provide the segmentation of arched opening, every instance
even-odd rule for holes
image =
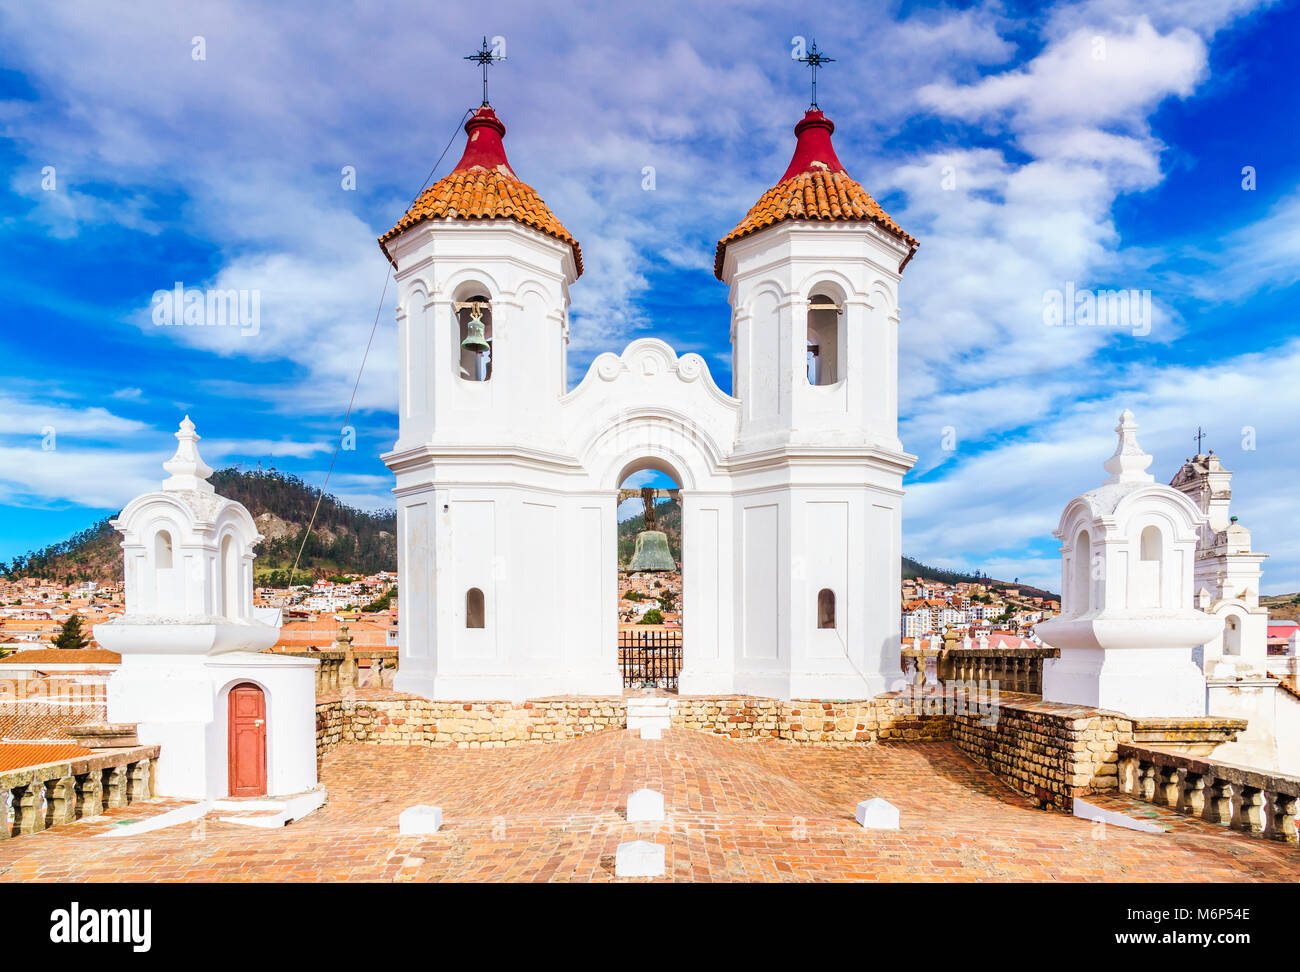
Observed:
[[[482,629],[486,627],[485,620],[485,598],[482,590],[476,587],[469,589],[466,593],[466,627],[472,629]]]
[[[250,682],[245,682],[231,687],[228,698],[228,782],[230,797],[264,796],[267,792],[267,745],[266,700],[262,687]]]
[[[1092,559],[1090,535],[1087,530],[1081,530],[1074,545],[1072,588],[1070,592],[1071,600],[1070,610],[1074,614],[1079,615],[1089,612],[1091,605],[1091,589]]]
[[[458,302],[454,306],[458,323],[459,377],[469,381],[489,381],[492,376],[494,351],[491,302],[487,296],[480,294]]]
[[[836,625],[836,600],[834,592],[829,589],[823,589],[818,593],[817,605],[818,629],[834,629]]]
[[[1139,537],[1139,559],[1134,575],[1133,607],[1156,608],[1162,605],[1162,571],[1163,543],[1160,529],[1152,524],[1142,530]]]
[[[228,534],[223,539],[220,547],[219,574],[221,588],[220,609],[222,616],[231,619],[239,618],[238,573],[237,559],[234,553],[234,541],[232,535]]]
[[[1225,621],[1223,655],[1228,656],[1241,656],[1242,637],[1241,623],[1238,617],[1230,614]]]
[[[1161,561],[1161,532],[1156,526],[1147,526],[1142,532],[1140,537],[1141,559],[1145,561]]]
[[[617,512],[617,602],[618,656],[624,687],[676,691],[683,654],[682,512],[679,483],[660,463],[647,463],[630,466],[620,485]]]
[[[173,539],[171,533],[165,529],[159,529],[154,537],[153,550],[153,598],[152,613],[166,613],[179,606],[172,603],[176,589],[173,566],[174,562]]]
[[[816,386],[831,385],[842,379],[844,370],[841,358],[843,317],[840,309],[832,298],[823,294],[815,294],[810,298],[806,328],[807,356],[807,377],[810,384]]]
[[[154,551],[154,560],[155,568],[162,570],[172,569],[173,563],[173,546],[171,534],[165,530],[160,530],[155,534]]]

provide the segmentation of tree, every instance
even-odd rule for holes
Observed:
[[[91,640],[84,632],[82,620],[79,616],[74,614],[61,626],[60,631],[53,641],[53,647],[60,649],[82,649],[88,646]]]
[[[637,624],[654,625],[662,624],[664,620],[661,611],[658,609],[652,608],[645,613]]]
[[[396,586],[391,586],[386,589],[384,593],[360,609],[364,612],[371,613],[388,610],[391,608],[392,599],[397,592]]]

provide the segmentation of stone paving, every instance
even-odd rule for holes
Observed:
[[[615,850],[621,841],[647,839],[667,845],[667,881],[1300,881],[1300,849],[1245,836],[1118,795],[1093,800],[1107,808],[1159,821],[1170,831],[1156,836],[1093,823],[1036,809],[945,741],[832,748],[728,739],[677,729],[652,742],[620,730],[570,742],[479,751],[387,746],[345,746],[327,755],[321,767],[330,802],[315,814],[282,830],[260,831],[207,820],[132,838],[93,838],[122,819],[139,819],[154,809],[140,804],[102,818],[0,843],[0,881],[612,881]],[[879,795],[901,808],[902,830],[895,832],[864,832],[853,819],[857,801]],[[622,815],[627,795],[642,786],[663,792],[668,818],[663,824],[628,824]],[[402,837],[396,828],[400,811],[419,802],[442,807],[446,823],[439,834]],[[178,803],[155,801],[158,813]]]

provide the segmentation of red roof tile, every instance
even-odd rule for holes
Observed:
[[[484,105],[466,122],[465,129],[469,137],[462,159],[451,173],[423,192],[399,222],[379,239],[382,250],[392,260],[387,244],[407,229],[425,220],[444,219],[476,220],[510,219],[549,235],[571,247],[578,276],[583,272],[580,245],[549,209],[536,191],[520,180],[509,165],[502,139],[506,130],[491,107]]]
[[[836,155],[831,141],[834,125],[820,110],[810,109],[795,128],[797,140],[794,156],[781,181],[763,195],[739,224],[716,245],[715,274],[721,280],[726,245],[788,219],[823,221],[863,221],[874,222],[897,236],[914,251],[919,243],[903,230],[857,182],[850,177]]]
[[[0,772],[2,772],[49,763],[75,759],[93,755],[92,751],[77,745],[56,743],[44,744],[6,743],[0,745]]]
[[[121,660],[120,654],[104,649],[92,648],[77,649],[34,648],[17,651],[0,659],[0,665],[11,664],[29,665],[38,664],[64,664],[87,665],[119,664]]]

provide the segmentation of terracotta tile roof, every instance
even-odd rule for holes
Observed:
[[[517,177],[506,158],[502,138],[506,129],[490,107],[483,106],[464,126],[469,137],[464,156],[453,171],[423,192],[399,222],[379,239],[382,250],[392,260],[387,243],[411,227],[426,220],[445,219],[476,220],[510,219],[554,237],[572,248],[577,275],[581,276],[583,269],[580,245],[549,209],[536,191]]]
[[[104,649],[96,648],[72,649],[41,648],[34,648],[17,651],[0,659],[0,665],[68,664],[87,665],[119,664],[121,660],[120,654]]]
[[[763,195],[739,224],[716,245],[715,274],[721,280],[726,245],[785,220],[842,221],[867,221],[876,223],[906,242],[913,253],[919,244],[894,221],[860,184],[850,177],[836,156],[830,138],[835,125],[819,111],[810,110],[795,129],[798,140],[792,161],[781,181]]]
[[[67,730],[74,726],[106,720],[106,694],[104,685],[60,685],[49,679],[47,683],[29,681],[19,682],[20,698],[0,699],[0,742],[27,741],[50,741],[68,738]]]
[[[74,744],[51,743],[47,744],[7,743],[0,745],[0,772],[8,771],[47,763],[65,761],[93,755],[93,751]]]

